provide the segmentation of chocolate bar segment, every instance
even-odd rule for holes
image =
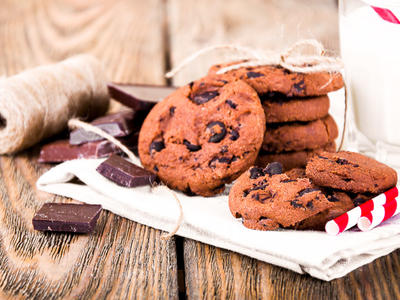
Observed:
[[[117,155],[112,155],[106,160],[98,166],[97,171],[102,175],[108,179],[121,186],[128,187],[134,187],[147,185],[151,185],[158,180],[156,175],[136,165]]]
[[[54,163],[63,162],[69,160],[87,158],[85,159],[101,158],[109,156],[114,153],[120,153],[121,151],[117,146],[106,140],[96,142],[92,142],[79,145],[70,145],[68,140],[60,140],[43,146],[39,155],[38,162],[43,163]]]
[[[78,204],[64,203],[45,203],[32,219],[33,226],[35,230],[42,231],[66,232],[81,233],[88,233],[92,232],[102,209],[101,205]]]
[[[105,116],[98,118],[91,122],[91,124],[101,129],[107,133],[115,137],[123,137],[129,135],[134,129],[135,125],[134,121],[135,117],[135,112],[131,111],[125,111]],[[104,138],[92,132],[87,131],[83,129],[76,129],[70,133],[70,138],[69,143],[72,145],[78,145],[89,142],[104,140]]]
[[[155,85],[128,84],[123,84],[109,83],[108,86],[109,93],[112,98],[129,107],[137,111],[148,111],[157,103],[176,90],[176,87],[172,87]]]

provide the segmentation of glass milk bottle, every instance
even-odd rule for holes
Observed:
[[[351,101],[351,105],[357,130],[352,136],[357,140],[358,150],[371,156],[398,169],[400,168],[400,0],[339,0],[340,37],[341,53],[345,68],[345,78]]]

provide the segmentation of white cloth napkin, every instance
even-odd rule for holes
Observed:
[[[343,276],[362,265],[366,264],[381,256],[385,255],[400,247],[400,218],[392,219],[369,232],[362,232],[355,230],[344,233],[338,236],[330,236],[323,232],[282,230],[272,231],[256,231],[245,228],[240,221],[234,218],[231,214],[228,207],[228,195],[224,195],[216,197],[190,197],[174,191],[182,204],[184,216],[184,221],[177,234],[185,237],[230,250],[276,265],[301,273],[307,273],[314,277],[327,281]],[[76,160],[63,163],[51,169],[40,177],[37,183],[38,189],[51,193],[73,198],[80,201],[92,204],[101,204],[103,208],[134,221],[162,230],[169,231],[173,229],[179,217],[179,207],[171,191],[165,186],[152,187],[127,188],[121,187],[106,179],[95,170],[104,159],[94,160]],[[79,178],[84,184],[69,182],[75,177]]]

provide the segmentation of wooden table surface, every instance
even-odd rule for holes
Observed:
[[[0,298],[47,299],[116,299],[175,298],[186,296],[191,299],[215,298],[258,299],[400,299],[400,251],[394,252],[352,272],[344,278],[325,282],[258,261],[235,253],[187,239],[175,237],[167,241],[160,239],[161,232],[106,212],[102,213],[93,235],[49,234],[34,232],[31,223],[32,215],[43,203],[51,201],[68,202],[72,200],[40,192],[35,187],[36,179],[49,168],[36,163],[38,146],[17,155],[0,157]],[[264,0],[200,0],[122,0],[118,1],[48,0],[2,0],[0,4],[0,75],[11,75],[29,67],[62,59],[76,53],[87,52],[97,56],[104,64],[111,81],[166,84],[163,73],[192,52],[206,46],[219,43],[237,43],[252,47],[277,50],[289,45],[298,39],[311,37],[321,40],[332,53],[338,53],[337,8],[334,0]],[[203,75],[209,65],[222,59],[222,53],[214,53],[200,59],[177,75],[173,83],[179,85]]]

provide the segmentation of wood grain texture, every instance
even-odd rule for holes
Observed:
[[[35,187],[36,179],[49,167],[36,164],[38,148],[13,156],[1,156],[0,162],[0,298],[43,299],[142,299],[146,298],[173,299],[178,297],[176,252],[174,239],[167,241],[160,239],[161,232],[104,211],[100,217],[94,234],[84,235],[39,233],[33,230],[31,220],[35,212],[43,203],[53,201],[62,202],[71,200],[37,191]],[[164,4],[163,0],[137,1],[86,1],[74,0],[66,1],[38,0],[14,1],[1,1],[0,18],[0,75],[10,75],[39,64],[60,60],[76,53],[87,52],[95,55],[104,63],[110,79],[121,82],[164,83]]]
[[[392,253],[354,271],[342,278],[327,282],[313,278],[307,275],[303,275],[250,258],[236,253],[197,242],[186,238],[184,244],[184,254],[187,294],[189,299],[318,299],[400,299],[400,250]]]
[[[331,0],[283,0],[230,0],[229,3],[223,0],[204,0],[200,1],[192,0],[187,1],[175,0],[169,0],[168,7],[171,57],[172,66],[175,66],[187,56],[204,47],[219,44],[233,44],[266,50],[281,51],[300,39],[314,38],[322,42],[330,53],[338,53],[338,29],[337,8],[335,2]],[[224,60],[231,60],[235,57],[225,51],[217,51],[200,58],[186,68],[173,79],[175,84],[183,84],[205,75],[211,64],[220,62]]]
[[[189,299],[353,299],[399,299],[400,281],[400,251],[395,252],[355,271],[343,278],[329,282],[324,282],[306,275],[300,275],[288,270],[274,266],[228,251],[187,239],[184,240],[184,252],[186,291]],[[315,38],[322,41],[332,54],[338,53],[337,8],[334,1],[305,0],[301,1],[290,0],[286,1],[271,0],[265,1],[252,0],[248,1],[235,0],[229,1],[229,5],[224,1],[187,1],[172,0],[168,2],[171,61],[173,67],[194,51],[213,44],[230,43],[265,49],[280,50],[301,38]],[[231,60],[232,56],[221,53],[212,53],[195,61],[175,77],[174,84],[182,84],[204,75],[211,64],[224,60]]]

